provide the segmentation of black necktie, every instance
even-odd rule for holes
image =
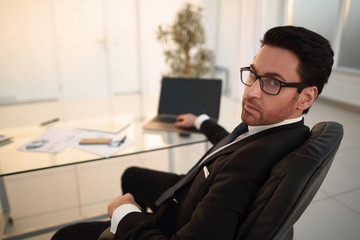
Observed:
[[[191,179],[195,176],[201,164],[197,166],[192,168],[182,179],[162,193],[159,198],[155,201],[155,206],[159,206],[165,201],[171,197],[175,192]],[[245,123],[241,123],[232,131],[230,135],[226,137],[217,144],[214,147],[209,153],[211,153],[231,142],[233,141],[239,136],[244,133],[248,131],[248,127]]]
[[[242,122],[241,124],[240,124],[236,127],[234,129],[231,133],[217,144],[211,150],[208,154],[210,154],[214,152],[220,148],[232,142],[238,137],[242,134],[248,131],[248,125]]]
[[[229,136],[229,140],[228,143],[232,142],[233,141],[242,134],[248,131],[248,125],[242,122],[242,123],[237,126],[232,132]]]

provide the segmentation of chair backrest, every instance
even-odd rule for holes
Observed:
[[[341,142],[343,135],[343,126],[335,122],[322,122],[315,125],[312,129],[309,137],[303,144],[280,161],[273,168],[269,178],[260,190],[250,209],[247,217],[243,224],[239,227],[236,239],[247,240],[276,240],[283,239],[292,228],[295,223],[300,217],[312,200],[323,181],[328,171]]]

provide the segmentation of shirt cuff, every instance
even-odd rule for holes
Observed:
[[[134,212],[141,212],[135,205],[131,204],[124,204],[115,209],[113,213],[111,221],[111,225],[110,232],[114,234],[115,234],[118,225],[121,220],[128,214]]]
[[[194,123],[197,130],[200,130],[201,124],[205,121],[211,118],[207,115],[205,114],[201,114],[203,115],[198,116]]]

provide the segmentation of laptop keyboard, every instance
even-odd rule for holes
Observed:
[[[176,122],[176,117],[172,117],[157,116],[154,120],[158,122],[174,123]]]

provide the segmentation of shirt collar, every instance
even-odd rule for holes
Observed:
[[[303,118],[303,116],[300,116],[300,117],[289,119],[287,119],[281,122],[273,124],[268,125],[252,126],[248,126],[249,131],[249,135],[252,135],[270,128],[276,127],[280,126],[297,122],[301,121]]]

